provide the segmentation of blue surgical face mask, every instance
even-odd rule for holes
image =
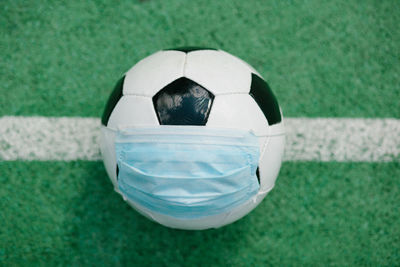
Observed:
[[[153,128],[132,128],[118,131],[115,145],[119,171],[118,178],[118,185],[121,193],[131,201],[140,205],[151,211],[179,218],[196,218],[223,213],[245,202],[257,194],[259,188],[256,173],[259,157],[259,145],[257,137],[252,133],[240,130],[213,129],[202,126],[161,126]]]

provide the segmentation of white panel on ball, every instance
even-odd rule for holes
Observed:
[[[280,135],[284,135],[285,133],[284,123],[283,120],[283,116],[281,115],[282,116],[282,120],[281,122],[270,126],[270,133],[268,133],[272,136]]]
[[[225,225],[232,223],[248,214],[251,211],[256,208],[265,197],[266,196],[268,192],[264,192],[260,191],[259,192],[253,199],[251,199],[228,214],[227,215],[224,220],[224,221],[220,224]]]
[[[126,95],[121,98],[112,112],[107,125],[109,129],[115,129],[123,127],[136,126],[152,126],[159,125],[157,117],[154,108],[152,100],[150,97],[134,96],[130,95]]]
[[[271,136],[268,138],[266,146],[264,151],[260,158],[259,166],[260,182],[260,192],[270,191],[274,187],[276,178],[277,178],[280,169],[284,151],[285,139],[285,134],[280,134],[282,135]]]
[[[245,61],[228,53],[224,51],[220,50],[220,52],[225,54],[229,56],[233,56],[234,57],[247,66],[248,66],[251,71],[252,72],[256,74],[260,77],[262,77],[262,75],[249,64]]]
[[[212,105],[210,114],[206,125],[212,127],[252,130],[257,136],[265,136],[269,134],[269,129],[267,120],[259,107],[253,98],[249,94],[246,93],[242,94],[220,95],[215,97]]]
[[[198,51],[194,51],[187,54],[186,63],[185,65],[184,76],[196,82],[211,92],[215,95],[234,93],[249,93],[251,82],[251,69],[239,59],[225,52],[210,50],[202,50]]]
[[[165,86],[178,78],[182,77],[186,54],[184,52],[176,51],[160,51],[145,58],[132,67],[126,74],[123,89],[123,95],[140,95],[152,97],[161,89]]]

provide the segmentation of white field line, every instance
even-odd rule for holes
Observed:
[[[365,119],[335,118],[285,118],[286,136],[285,161],[313,161],[368,162],[399,161],[400,157],[400,119]],[[0,160],[6,161],[13,160],[59,160],[63,161],[76,160],[84,160],[95,161],[100,160],[99,144],[100,120],[96,118],[64,117],[25,117],[5,116],[0,118]]]

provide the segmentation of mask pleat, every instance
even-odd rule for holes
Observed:
[[[117,161],[119,169],[119,187],[121,192],[132,201],[156,212],[178,217],[200,217],[223,212],[247,200],[256,194],[259,188],[255,172],[258,164],[259,150],[257,137],[248,132],[208,129],[204,127],[198,128],[184,129],[184,134],[177,128],[161,128],[132,130],[126,131],[117,135],[116,146]]]

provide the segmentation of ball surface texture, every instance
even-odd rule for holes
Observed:
[[[257,71],[244,61],[224,51],[206,48],[178,48],[157,52],[141,60],[123,75],[118,81],[107,102],[101,121],[101,149],[104,165],[116,191],[135,209],[144,216],[167,227],[182,229],[196,230],[221,227],[240,219],[256,207],[274,186],[280,169],[284,150],[285,136],[282,114],[276,98],[266,82]],[[126,141],[132,139],[132,130],[137,138],[151,138],[145,133],[153,130],[162,132],[155,140],[165,140],[165,136],[185,136],[175,142],[182,143],[172,147],[171,151],[186,144],[182,140],[203,140],[202,142],[211,142],[206,137],[202,139],[202,134],[209,130],[215,140],[220,140],[219,131],[228,131],[248,134],[255,138],[257,146],[253,152],[243,152],[246,145],[237,146],[241,141],[232,141],[232,149],[221,152],[238,151],[244,155],[257,155],[254,165],[245,167],[256,177],[257,189],[252,195],[241,202],[230,198],[231,205],[221,208],[216,203],[213,211],[201,210],[198,203],[214,203],[219,196],[212,200],[199,201],[193,204],[193,216],[189,216],[192,208],[182,206],[190,197],[192,189],[183,191],[187,200],[179,200],[179,185],[168,191],[169,185],[164,183],[162,170],[156,175],[157,168],[164,168],[169,180],[174,184],[174,173],[178,178],[179,173],[167,168],[183,167],[177,163],[163,163],[170,145],[158,146],[153,154],[148,152],[153,143],[149,142],[138,155],[139,161],[132,159],[124,163],[119,159],[138,144]],[[199,192],[207,187],[206,180],[201,180],[205,168],[195,162],[195,156],[202,157],[198,150],[186,157],[188,170],[181,170],[196,179],[194,191]],[[151,193],[155,201],[160,201],[159,195],[177,205],[173,210],[181,213],[168,213],[168,207],[158,208],[158,202],[151,206],[147,206],[147,200],[131,190],[131,194],[125,193],[124,188],[140,183],[144,186],[137,189],[147,197]],[[222,164],[211,171],[226,177],[231,174],[228,165]],[[212,157],[224,146],[216,146],[210,151],[208,162],[213,164]],[[224,182],[223,189],[206,189],[216,193],[234,187]],[[238,184],[249,177],[250,173],[237,180]],[[150,179],[143,178],[138,182],[138,176],[147,175]],[[134,169],[137,175],[126,174]],[[256,186],[248,182],[249,188]],[[140,188],[149,189],[143,193]],[[131,176],[135,176],[135,180],[129,180]],[[151,189],[147,183],[153,183]],[[215,162],[220,159],[215,155]],[[221,159],[230,157],[225,155]],[[121,174],[125,180],[121,181]]]

